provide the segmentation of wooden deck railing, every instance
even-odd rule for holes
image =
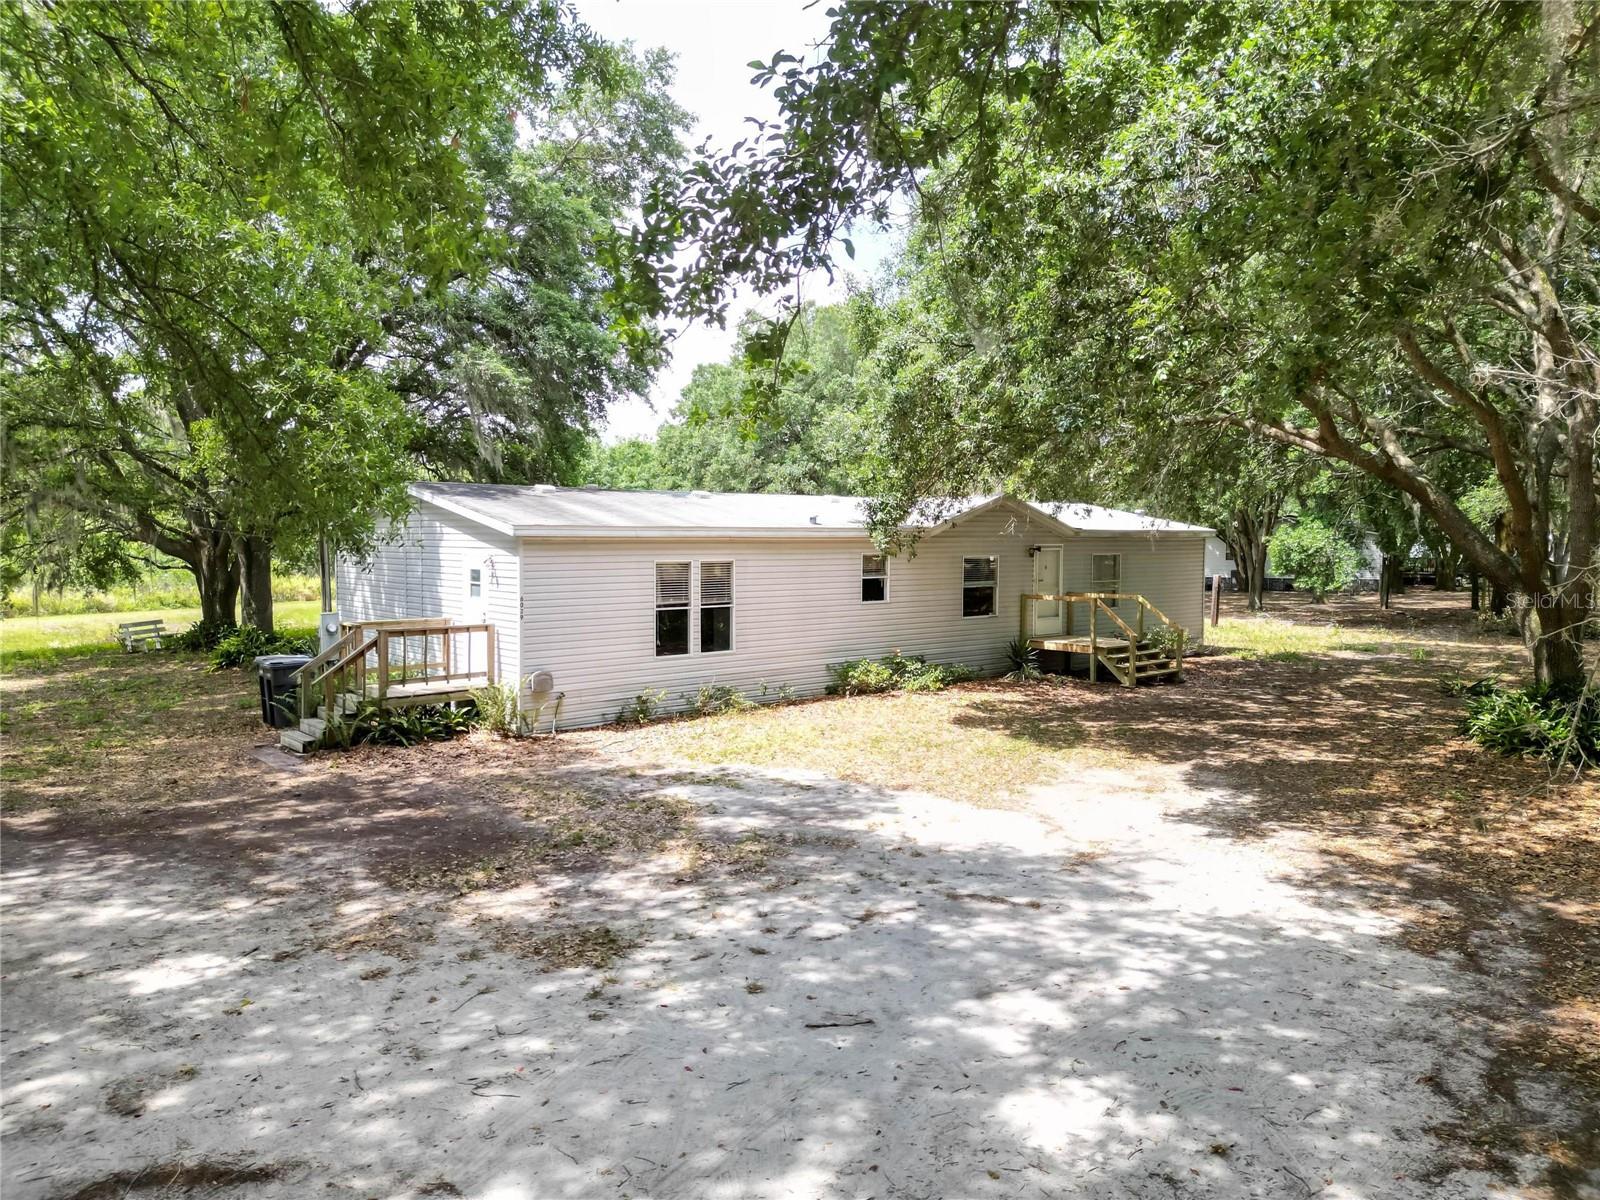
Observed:
[[[450,683],[496,682],[497,660],[494,625],[486,623],[455,623],[447,618],[413,618],[345,623],[339,640],[306,663],[297,673],[300,717],[311,716],[320,703],[326,714],[337,714],[341,696],[351,695],[383,705],[394,686],[419,684],[447,690]]]
[[[1130,656],[1125,678],[1122,669],[1107,661],[1106,665],[1125,683],[1132,684],[1135,680],[1133,657],[1146,638],[1149,617],[1153,617],[1167,627],[1182,632],[1182,628],[1158,607],[1139,593],[1084,592],[1048,594],[1025,593],[1021,597],[1019,636],[1024,643],[1044,638],[1087,640],[1092,677],[1103,657],[1100,644],[1099,617],[1103,615],[1125,634]],[[1059,633],[1041,634],[1036,631],[1038,605],[1041,601],[1062,603],[1062,629]],[[1135,624],[1131,626],[1112,606],[1121,601],[1129,601],[1137,605]],[[1074,634],[1075,606],[1080,604],[1087,607],[1087,628],[1084,635]],[[1178,638],[1173,663],[1181,674],[1183,638]]]
[[[495,626],[485,623],[440,625],[430,622],[421,625],[386,624],[376,629],[377,701],[382,704],[392,684],[425,683],[431,684],[480,680],[494,684],[496,677]],[[474,637],[483,634],[483,647],[476,654]]]

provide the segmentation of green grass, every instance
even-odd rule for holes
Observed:
[[[1411,639],[1399,637],[1386,631],[1368,628],[1346,629],[1335,624],[1317,625],[1296,623],[1269,617],[1223,619],[1215,629],[1207,629],[1206,641],[1230,655],[1253,660],[1285,662],[1302,662],[1316,656],[1338,651],[1368,654],[1396,653],[1406,648]]]
[[[76,589],[42,593],[39,598],[39,615],[58,616],[74,614],[114,614],[138,612],[198,609],[200,601],[192,576],[185,570],[155,572],[139,583],[92,591]],[[310,601],[319,598],[320,583],[315,575],[279,573],[273,577],[273,594],[276,602]],[[33,615],[33,598],[29,589],[18,589],[0,597],[0,613]]]
[[[983,804],[1047,780],[1070,761],[1088,762],[1083,730],[1047,686],[979,685],[932,693],[887,693],[767,707],[697,719],[674,721],[627,735],[643,748],[709,766],[729,764],[799,767],[874,786],[916,789]]]
[[[0,620],[0,664],[51,661],[89,654],[122,650],[115,639],[116,627],[121,623],[157,619],[162,620],[169,631],[178,633],[200,618],[200,610],[196,607],[184,609],[160,609],[107,613],[86,613],[35,617],[11,617]],[[280,602],[275,604],[275,621],[281,626],[314,626],[320,606],[317,600]]]

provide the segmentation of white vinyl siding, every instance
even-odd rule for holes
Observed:
[[[614,720],[625,703],[647,688],[666,690],[665,710],[683,710],[701,684],[730,684],[759,700],[761,684],[817,695],[827,683],[827,664],[899,650],[943,663],[963,663],[988,674],[1005,669],[1005,643],[1015,635],[1021,594],[1032,580],[1027,546],[1039,537],[1008,512],[986,512],[919,543],[914,556],[893,559],[893,603],[860,603],[862,558],[877,552],[868,537],[664,541],[660,539],[530,540],[524,542],[524,597],[526,612],[523,671],[550,670],[564,693],[563,727]],[[631,632],[648,623],[654,563],[669,560],[709,563],[735,561],[732,651],[657,658],[649,641]],[[997,559],[997,619],[962,621],[961,559],[992,556]],[[698,608],[690,644],[700,646]]]
[[[372,553],[361,559],[341,554],[336,561],[337,608],[344,621],[445,616],[464,622],[487,622],[495,627],[499,680],[512,681],[521,658],[521,565],[515,540],[420,500],[401,526],[385,528]],[[477,572],[477,594],[473,593],[473,572]]]
[[[1119,559],[1121,592],[1142,595],[1187,630],[1192,640],[1203,641],[1204,591],[1204,537],[1200,535],[1157,537],[1141,534],[1083,535],[1067,543],[1064,564],[1063,592],[1098,591],[1093,576],[1093,556],[1115,554]],[[1104,636],[1125,636],[1107,615],[1101,614],[1098,631]],[[1117,615],[1132,625],[1138,608],[1126,601],[1117,608]],[[1075,631],[1084,632],[1084,605],[1075,605]]]

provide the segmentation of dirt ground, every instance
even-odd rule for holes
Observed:
[[[705,762],[708,721],[505,744],[487,739],[285,761],[266,753],[247,687],[176,657],[81,659],[5,679],[2,1193],[8,1198],[216,1197],[959,1196],[1580,1196],[1600,1194],[1600,1027],[1595,1024],[1600,806],[1591,783],[1552,782],[1542,765],[1488,756],[1453,735],[1458,706],[1437,688],[1442,673],[1516,669],[1516,644],[1474,634],[1459,600],[1416,593],[1387,615],[1364,600],[1276,613],[1297,626],[1337,625],[1371,647],[1196,659],[1185,685],[1127,692],[1114,687],[978,685],[934,698],[911,715],[946,738],[1020,743],[1040,763],[1036,787],[979,790],[963,772],[916,772],[842,743],[831,760],[804,739],[758,763]],[[869,697],[717,719],[802,721],[857,710],[864,730],[893,698]]]

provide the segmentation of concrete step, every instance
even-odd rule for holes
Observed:
[[[286,729],[280,732],[280,747],[292,754],[302,755],[313,751],[316,747],[318,738],[298,729]]]
[[[315,739],[320,740],[326,730],[327,722],[320,718],[313,717],[301,720],[299,724],[300,731],[309,735]]]

